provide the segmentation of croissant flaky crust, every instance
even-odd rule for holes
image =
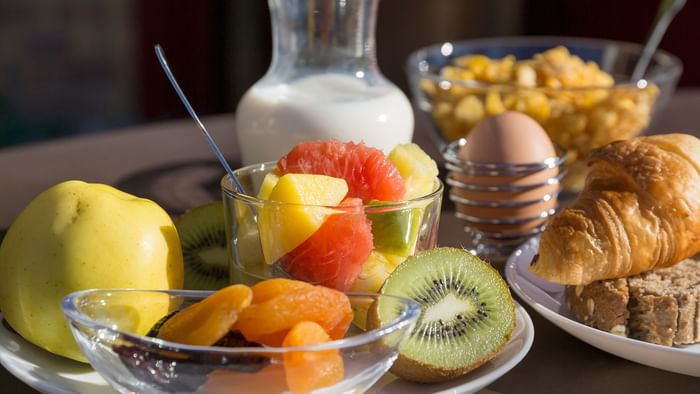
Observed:
[[[671,266],[700,251],[700,140],[693,136],[684,134],[667,134],[615,142],[595,150],[588,159],[590,170],[583,191],[572,204],[554,216],[541,237],[538,256],[529,270],[548,281],[572,285],[584,285],[596,280],[619,278],[658,268]]]

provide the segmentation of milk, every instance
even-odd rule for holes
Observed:
[[[271,84],[261,81],[246,92],[238,106],[236,117],[236,127],[242,158],[244,165],[268,161],[276,161],[298,143],[304,141],[334,139],[345,141],[363,142],[368,145],[382,150],[387,154],[396,144],[411,142],[414,124],[412,108],[405,95],[396,87],[389,83],[371,87],[361,79],[349,75],[328,73],[313,75],[293,80],[289,83]]]

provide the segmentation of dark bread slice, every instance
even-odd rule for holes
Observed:
[[[625,329],[629,315],[627,308],[629,297],[629,290],[625,279],[597,281],[585,286],[570,286],[566,288],[567,303],[570,310],[574,313],[578,320],[590,326],[620,335],[626,335]]]
[[[672,267],[654,270],[627,278],[597,281],[585,286],[569,286],[566,290],[566,298],[567,304],[578,320],[592,327],[646,341],[667,346],[696,343],[700,342],[700,260],[688,259]]]

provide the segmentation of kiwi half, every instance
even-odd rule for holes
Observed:
[[[217,290],[229,284],[229,274],[223,205],[221,201],[217,201],[197,207],[185,213],[175,223],[181,243],[184,260],[184,288],[189,289]]]
[[[390,371],[405,379],[420,382],[439,382],[460,376],[476,368],[494,357],[510,338],[515,326],[515,312],[514,303],[507,285],[498,272],[488,264],[466,251],[454,248],[436,248],[408,258],[394,270],[385,282],[380,293],[411,298],[421,305],[421,314],[415,327],[408,337],[399,347],[399,357]],[[393,303],[380,301],[371,310],[368,319],[369,327],[378,327],[396,318],[399,312]]]

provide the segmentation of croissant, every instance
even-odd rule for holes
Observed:
[[[700,140],[688,134],[670,134],[636,138],[612,143],[593,151],[587,160],[590,168],[583,191],[572,204],[555,215],[541,236],[538,255],[530,266],[530,271],[549,281],[571,285],[584,285],[596,280],[619,278],[658,268],[671,266],[700,251]]]

